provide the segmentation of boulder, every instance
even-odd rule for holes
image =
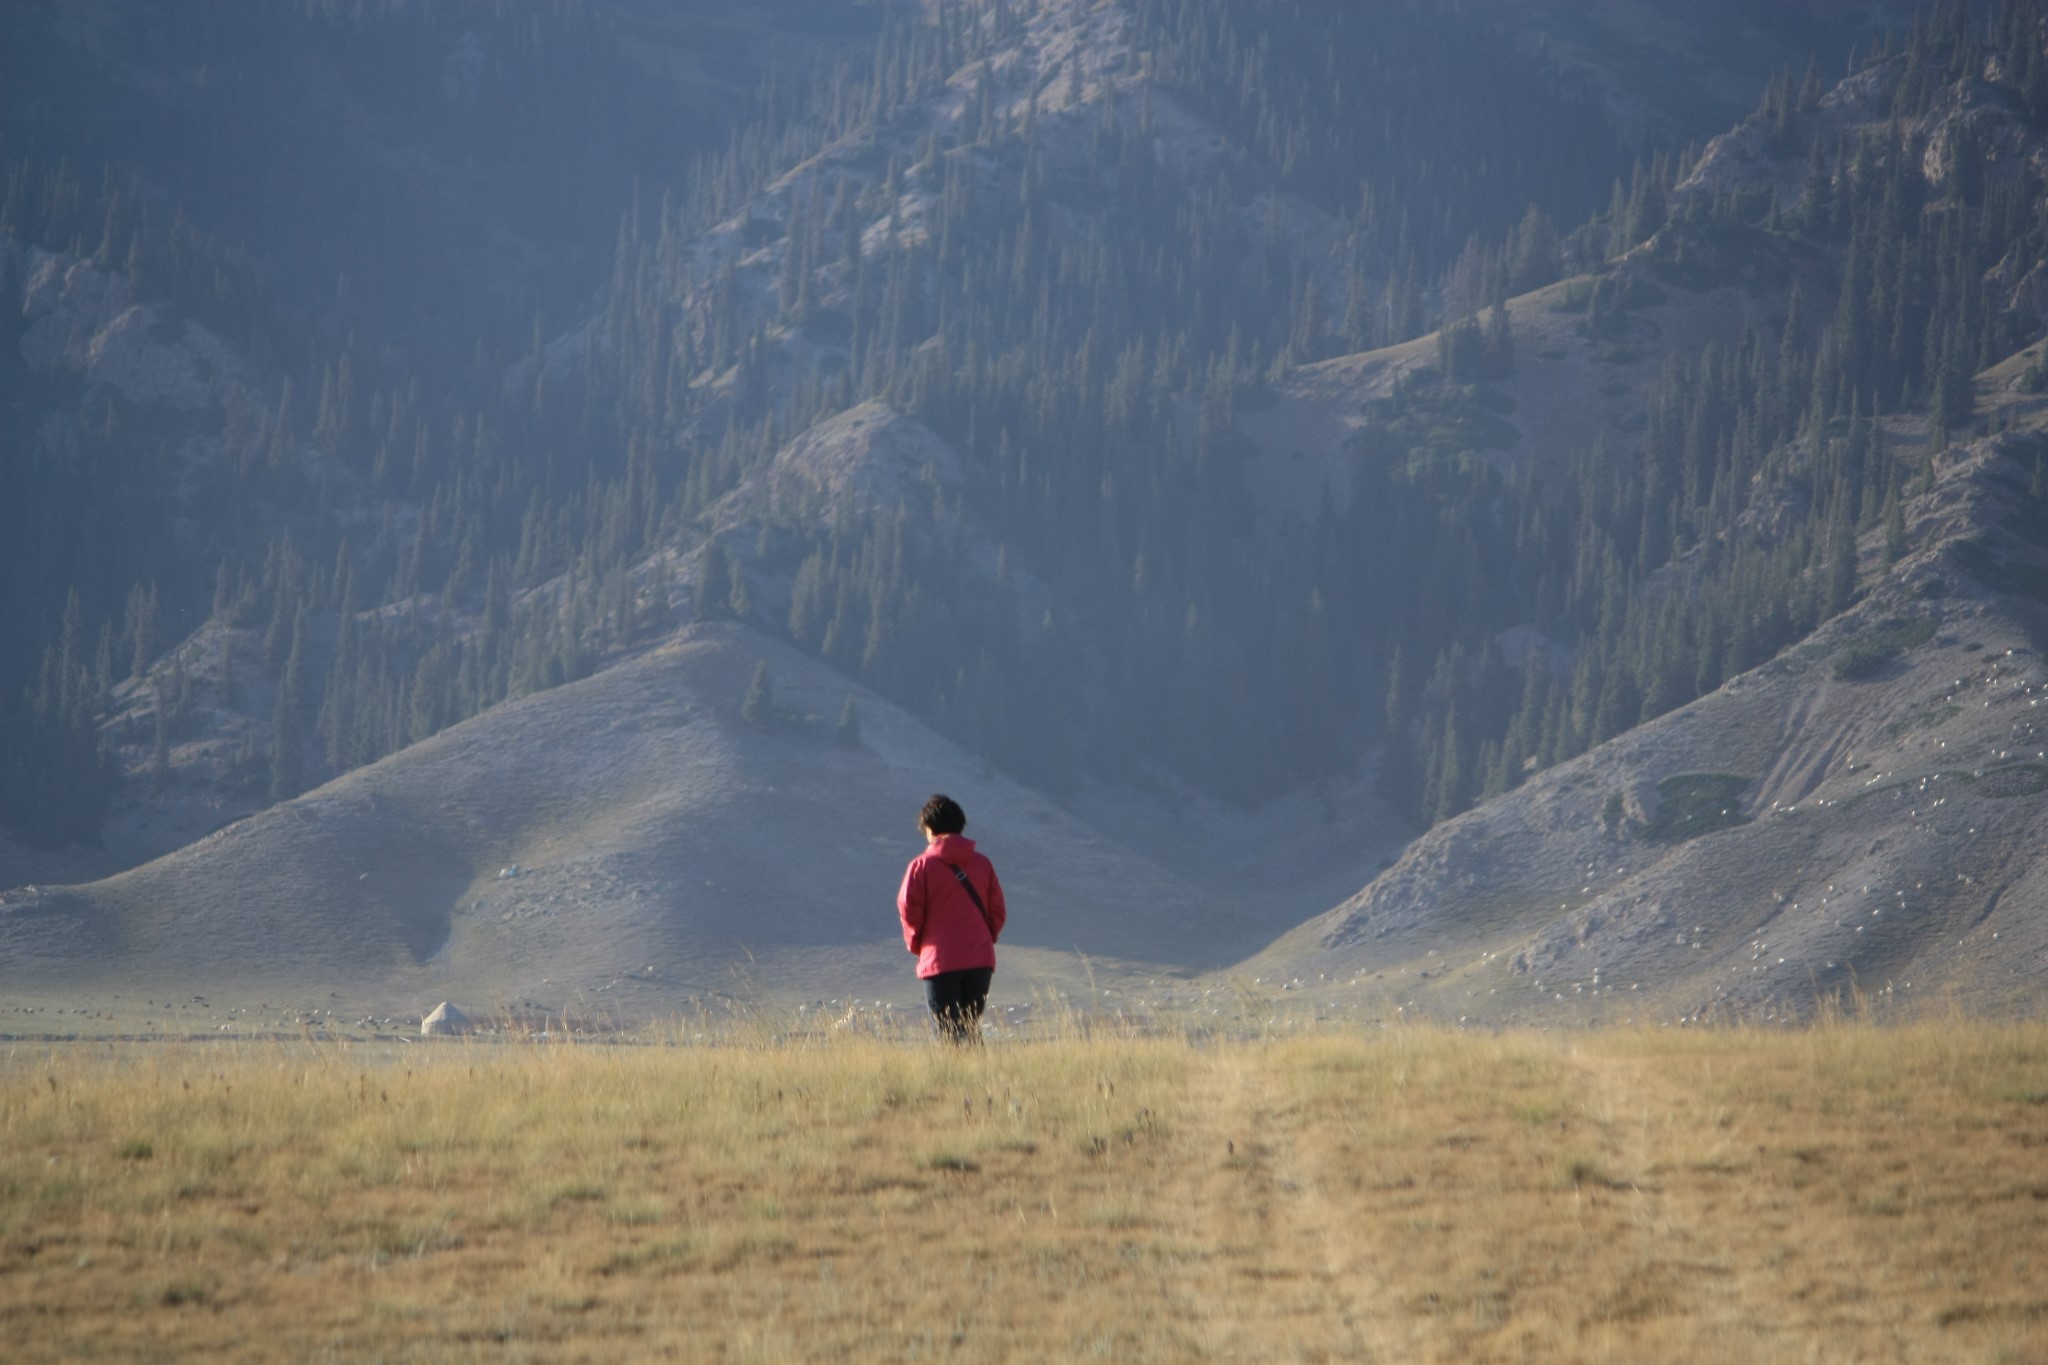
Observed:
[[[470,1032],[471,1024],[466,1015],[451,1003],[443,1001],[421,1023],[421,1036],[455,1036]]]

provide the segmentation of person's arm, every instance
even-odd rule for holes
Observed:
[[[897,899],[897,903],[906,947],[911,954],[918,954],[921,950],[921,937],[926,922],[927,906],[922,880],[919,875],[922,858],[913,860],[907,869]]]
[[[998,939],[1006,923],[1006,907],[1004,895],[991,862],[988,866],[988,877],[989,893],[987,899],[988,919],[992,943]]]

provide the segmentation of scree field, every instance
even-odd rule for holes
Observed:
[[[2037,1361],[2048,1359],[2048,1025],[1945,1024],[1481,1036],[1407,1027],[1257,1038],[1070,1036],[955,1053],[909,1038],[775,1035],[599,1044],[465,1041],[418,1045],[299,1042],[17,1044],[0,1056],[0,1341],[9,1360],[536,1360]]]

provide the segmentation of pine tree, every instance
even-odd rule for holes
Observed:
[[[305,685],[305,610],[302,606],[296,614],[291,634],[291,648],[284,663],[277,690],[271,730],[271,760],[269,798],[272,802],[287,800],[303,789],[303,770],[300,732]]]
[[[1884,562],[1887,567],[1897,563],[1904,554],[1906,533],[1900,494],[1895,486],[1888,495],[1884,509]]]
[[[157,626],[158,604],[157,589],[153,583],[147,586],[139,583],[132,588],[128,601],[126,637],[131,646],[130,678],[142,678],[154,658],[157,645]]]
[[[1513,375],[1515,353],[1509,313],[1504,302],[1497,301],[1490,310],[1486,327],[1486,340],[1484,370],[1486,377],[1497,380],[1505,379]]]
[[[110,704],[113,685],[113,640],[112,625],[110,621],[103,621],[95,654],[94,677],[95,706],[103,712]]]
[[[1549,216],[1537,205],[1531,203],[1518,229],[1511,235],[1508,290],[1512,294],[1519,295],[1552,283],[1561,277],[1563,270],[1562,256],[1556,230]]]
[[[170,714],[164,686],[159,680],[152,686],[154,706],[154,734],[149,770],[152,790],[160,793],[167,786],[170,775],[169,743],[170,735]]]
[[[734,578],[728,556],[720,539],[714,536],[705,546],[700,557],[695,593],[695,614],[697,620],[704,621],[726,616],[731,613],[734,588]]]
[[[1457,706],[1453,701],[1445,718],[1441,745],[1440,776],[1436,784],[1437,799],[1433,819],[1440,823],[1461,813],[1471,805],[1466,749],[1467,745]]]
[[[726,604],[727,610],[734,619],[744,621],[750,619],[752,615],[751,599],[745,572],[735,568],[731,574],[731,587]]]
[[[1847,497],[1837,500],[1838,509],[1828,528],[1828,560],[1827,577],[1822,615],[1823,619],[1831,618],[1847,608],[1853,600],[1856,592],[1858,560],[1855,532],[1847,512]]]
[[[1817,62],[1810,59],[1800,87],[1797,102],[1797,111],[1803,114],[1810,114],[1818,111],[1825,95],[1825,89]]]
[[[237,651],[236,647],[237,633],[231,626],[221,631],[221,646],[218,702],[221,706],[231,709],[239,705],[241,698],[240,686],[236,675]]]
[[[774,705],[771,679],[766,661],[762,660],[757,664],[741,707],[741,717],[744,722],[758,728],[766,728],[772,723],[774,716]]]

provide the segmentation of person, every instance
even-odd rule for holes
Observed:
[[[992,864],[963,833],[967,820],[959,804],[944,794],[934,794],[919,812],[919,827],[928,845],[908,866],[896,899],[906,948],[918,958],[917,974],[925,985],[928,1005],[943,1036],[956,1044],[980,1040],[979,1025],[996,964],[995,945],[1006,923],[1006,900]]]

